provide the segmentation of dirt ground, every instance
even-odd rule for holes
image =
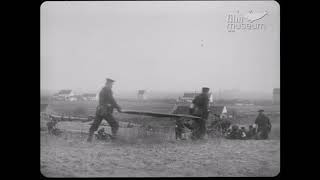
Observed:
[[[269,140],[230,140],[219,138],[209,139],[195,142],[190,140],[182,141],[176,141],[172,129],[167,132],[162,132],[156,136],[141,134],[138,128],[119,128],[120,139],[115,142],[107,142],[95,141],[91,143],[86,142],[87,134],[90,123],[61,122],[56,126],[64,131],[63,135],[60,137],[48,135],[46,128],[46,122],[41,118],[40,169],[43,175],[47,177],[202,177],[218,177],[223,176],[232,177],[247,176],[245,177],[260,176],[276,176],[280,171],[280,106],[274,106],[262,107],[258,106],[247,107],[234,106],[229,109],[234,109],[238,112],[237,121],[232,123],[245,124],[252,124],[257,115],[257,109],[265,109],[267,114],[271,118],[272,128]],[[169,112],[172,105],[167,103],[153,101],[144,103],[130,102],[123,102],[123,107],[129,109],[142,110],[146,111],[150,110],[158,112]],[[115,113],[115,118],[123,122],[142,123],[146,122],[150,125],[174,127],[170,120],[139,117],[123,114]],[[82,106],[89,110],[88,114],[93,114],[96,106],[94,102],[80,103],[60,102],[55,104],[50,104],[47,112],[57,112],[62,113],[71,112],[75,107]],[[109,133],[111,128],[105,127]]]
[[[56,137],[48,135],[47,132],[41,131],[41,171],[44,176],[49,177],[182,177],[202,176],[206,177],[229,176],[276,176],[280,171],[280,140],[240,140],[210,139],[194,142],[190,140],[155,143],[150,143],[142,141],[134,143],[122,142],[107,142],[95,141],[89,144],[85,140],[86,136],[80,136],[73,135],[72,139],[67,136]]]

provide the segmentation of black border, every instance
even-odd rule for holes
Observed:
[[[12,167],[13,171],[12,175],[25,177],[31,175],[37,176],[40,171],[39,166],[40,149],[39,146],[39,121],[33,117],[38,117],[39,101],[34,97],[39,97],[39,93],[40,63],[40,6],[44,1],[39,1],[40,3],[33,5],[29,1],[27,5],[22,3],[21,9],[14,10],[24,12],[14,17],[13,24],[19,27],[9,29],[14,32],[13,36],[19,36],[13,43],[14,46],[20,46],[19,51],[15,50],[11,55],[15,56],[8,61],[13,62],[14,72],[19,72],[7,86],[13,87],[17,84],[16,88],[9,88],[17,91],[13,93],[19,97],[12,103],[11,108],[12,112],[8,113],[10,121],[8,128],[4,129],[9,131],[5,134],[10,134],[10,139],[20,139],[20,141],[10,141],[9,152],[23,156],[15,160],[10,160],[13,165]],[[294,44],[288,42],[290,41],[287,24],[290,19],[288,15],[287,2],[283,1],[277,1],[280,5],[280,54],[281,103],[281,120],[280,125],[281,129],[280,158],[280,174],[274,178],[280,178],[289,175],[292,171],[289,165],[296,166],[296,162],[287,162],[289,156],[286,150],[290,150],[287,144],[290,140],[291,130],[296,128],[291,127],[294,116],[292,110],[295,103],[288,102],[295,96],[290,95],[291,88],[289,84],[294,85],[295,80],[290,76],[295,73],[292,68],[295,57],[289,59],[289,46]],[[29,132],[21,139],[21,135],[11,136],[14,128],[10,128],[14,124],[21,124],[21,132]],[[28,55],[34,51],[34,57],[30,59]],[[40,179],[46,178],[40,172]],[[34,168],[29,169],[34,162]],[[23,18],[27,17],[25,21],[20,19]],[[36,15],[33,17],[28,17],[30,15]],[[32,25],[31,26],[30,21],[34,21]],[[21,57],[16,57],[16,55],[21,55]],[[11,10],[10,15],[14,14]],[[19,121],[15,120],[10,119],[19,119]],[[23,38],[19,39],[21,35]],[[29,116],[22,116],[25,114]],[[33,9],[28,7],[33,7]]]

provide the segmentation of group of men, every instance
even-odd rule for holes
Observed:
[[[209,112],[208,108],[209,104],[209,88],[204,87],[201,94],[195,97],[190,107],[190,114],[196,116],[200,117],[200,119],[194,120],[192,125],[188,127],[187,124],[183,123],[182,120],[177,120],[176,127],[176,139],[186,139],[182,136],[184,127],[191,129],[192,131],[191,139],[196,140],[203,139],[206,134],[207,130],[206,126],[206,122],[208,118]],[[258,110],[259,114],[255,121],[255,124],[249,126],[249,130],[247,130],[243,127],[240,128],[236,125],[231,126],[232,128],[228,130],[226,137],[232,139],[267,139],[268,135],[271,130],[271,126],[270,119],[264,114],[264,110]],[[253,126],[258,126],[256,127]]]
[[[252,127],[254,126],[252,125],[249,126],[249,130],[246,130],[245,127],[238,128],[240,127],[236,125],[232,125],[228,130],[226,134],[226,138],[229,139],[240,139],[244,140],[251,139],[258,139],[257,135],[257,131],[256,127]]]
[[[91,126],[89,130],[89,135],[87,141],[91,143],[93,136],[94,132],[97,131],[103,119],[107,121],[111,127],[111,133],[112,131],[111,139],[115,139],[118,131],[119,125],[118,121],[116,121],[112,114],[114,109],[117,109],[118,112],[121,112],[121,108],[116,102],[113,96],[112,89],[113,84],[114,80],[107,78],[105,86],[102,89],[99,94],[99,103],[96,109],[96,115],[94,121]],[[183,139],[182,135],[184,127],[191,129],[192,131],[191,139],[196,140],[205,138],[206,132],[206,122],[208,118],[209,112],[208,108],[209,106],[209,88],[203,86],[202,93],[194,98],[190,107],[190,114],[201,118],[199,119],[194,119],[192,125],[187,124],[181,119],[176,120],[176,139]],[[271,129],[270,121],[261,111],[255,123],[259,126],[257,131],[265,138],[269,137],[267,132],[265,129]]]

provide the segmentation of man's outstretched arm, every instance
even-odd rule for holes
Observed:
[[[107,93],[108,98],[110,99],[111,105],[117,109],[119,113],[120,111],[121,113],[121,107],[119,106],[114,98],[111,90],[107,90],[106,95]]]

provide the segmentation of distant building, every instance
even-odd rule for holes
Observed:
[[[53,98],[57,100],[62,100],[66,101],[70,99],[68,98],[74,99],[73,96],[75,95],[73,91],[71,90],[62,90],[58,92],[59,93],[54,94]]]
[[[137,98],[140,100],[145,100],[146,98],[146,90],[139,90],[138,93]]]
[[[273,104],[280,104],[280,88],[274,88],[273,91]]]
[[[76,101],[80,100],[79,96],[73,95],[75,96],[71,96],[67,98],[67,101]]]
[[[244,99],[234,99],[233,102],[234,100],[234,105],[239,106],[250,106],[255,105],[253,103],[248,100]]]
[[[82,94],[81,96],[83,100],[88,101],[96,101],[97,99],[97,94],[93,93],[84,93],[86,94]]]

